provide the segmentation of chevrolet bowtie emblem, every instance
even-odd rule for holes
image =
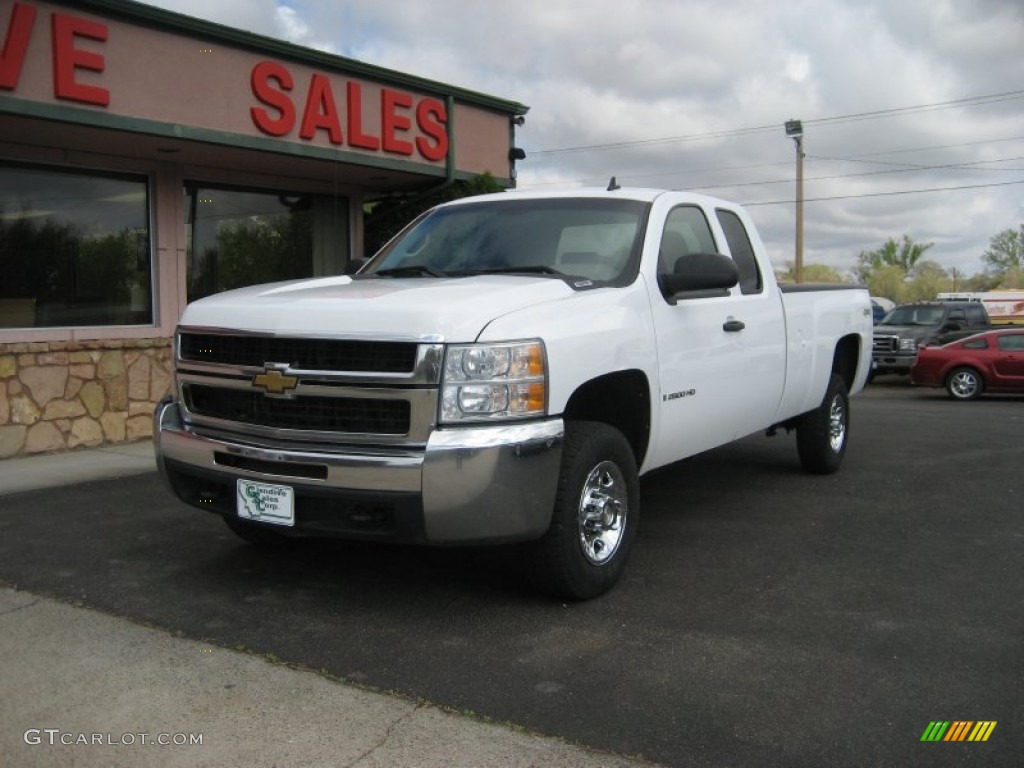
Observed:
[[[282,394],[297,387],[298,381],[298,377],[284,375],[280,370],[269,368],[264,372],[255,376],[252,381],[253,386],[265,389],[267,394]]]

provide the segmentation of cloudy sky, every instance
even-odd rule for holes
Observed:
[[[526,104],[531,108],[517,141],[529,154],[519,165],[519,188],[546,189],[559,185],[605,184],[612,174],[624,185],[696,190],[748,204],[777,267],[793,259],[795,146],[782,127],[788,118],[801,119],[805,130],[805,261],[850,270],[861,251],[877,248],[889,237],[935,243],[926,257],[968,276],[982,270],[981,256],[993,234],[1024,223],[1024,4],[1019,0],[811,0],[771,3],[754,0],[520,0],[502,3],[479,0],[149,0],[168,9]]]

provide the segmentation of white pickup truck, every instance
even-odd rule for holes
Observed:
[[[157,463],[170,488],[186,503],[221,514],[232,531],[255,543],[276,543],[290,536],[326,536],[447,545],[523,542],[528,575],[538,587],[562,597],[584,599],[604,593],[619,579],[638,528],[641,474],[761,430],[795,429],[799,459],[806,470],[824,474],[838,469],[849,441],[849,395],[863,388],[871,363],[872,319],[868,291],[848,286],[779,286],[746,211],[722,200],[686,193],[617,188],[487,195],[441,205],[414,221],[355,274],[243,288],[191,303],[176,330],[176,385],[155,413]]]

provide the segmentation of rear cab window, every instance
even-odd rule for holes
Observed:
[[[733,259],[736,263],[739,273],[739,284],[742,294],[750,294],[761,293],[763,289],[763,280],[749,236],[740,218],[732,211],[717,208],[716,214],[725,235],[728,246]]]

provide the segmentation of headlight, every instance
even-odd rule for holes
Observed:
[[[447,347],[442,379],[441,422],[448,423],[523,418],[545,415],[547,399],[547,376],[545,348],[540,340],[526,342],[490,344],[455,345]]]
[[[915,352],[917,348],[916,340],[912,338],[901,338],[899,341],[899,351]]]

